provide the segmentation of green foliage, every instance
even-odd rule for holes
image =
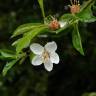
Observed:
[[[84,54],[82,46],[80,34],[79,35],[78,23],[76,23],[75,22],[74,27],[72,34],[72,40],[74,48],[76,48],[77,52],[78,50],[83,56]]]
[[[1,50],[0,52],[1,56],[0,55],[1,60],[3,58],[11,59],[13,60],[9,62],[9,63],[5,65],[3,74],[5,75],[10,68],[18,61],[18,57],[20,61],[19,63],[20,63],[21,65],[26,58],[27,56],[28,55],[24,53],[26,53],[28,52],[23,53],[25,52],[22,50],[29,47],[31,42],[33,42],[33,39],[38,36],[37,35],[42,33],[43,35],[43,33],[49,35],[47,34],[54,33],[54,35],[59,35],[59,33],[60,33],[64,34],[66,30],[67,33],[69,29],[72,29],[73,30],[72,35],[72,42],[75,49],[83,55],[84,55],[81,39],[79,31],[79,23],[78,25],[79,21],[80,21],[84,23],[88,23],[96,21],[96,17],[94,16],[93,16],[92,12],[91,7],[94,5],[95,1],[90,0],[86,2],[86,3],[79,13],[77,14],[70,14],[72,13],[63,14],[59,19],[59,21],[61,21],[65,23],[66,23],[64,27],[63,28],[59,28],[59,29],[55,31],[49,30],[49,25],[51,20],[52,22],[53,18],[51,15],[50,15],[45,18],[44,8],[43,1],[44,0],[38,0],[38,2],[40,6],[44,20],[44,24],[40,23],[29,23],[21,25],[13,32],[12,39],[13,37],[17,37],[17,38],[13,43],[12,45],[16,47],[16,52],[13,53],[15,54],[11,54],[7,52]],[[23,54],[25,55],[21,56],[21,54]]]
[[[0,71],[2,71],[0,77],[0,96],[13,96],[44,96],[48,95],[57,96],[80,96],[96,96],[96,79],[96,44],[95,27],[96,25],[94,21],[96,21],[96,4],[94,4],[95,0],[80,0],[80,4],[82,3],[80,12],[77,14],[65,13],[69,11],[64,7],[68,6],[65,4],[70,4],[69,0],[31,0],[18,0],[1,0],[0,3],[1,12],[0,19]],[[43,67],[43,65],[36,67],[32,66],[31,62],[33,58],[34,54],[31,52],[29,47],[31,43],[39,43],[43,45],[47,42],[51,41],[53,40],[57,43],[58,47],[57,51],[60,57],[61,64],[59,65],[55,65],[53,71],[49,73],[45,71],[42,67]],[[66,25],[62,28],[57,29],[59,30],[53,31],[48,28],[49,26],[50,21],[52,21],[52,16],[57,17],[58,21],[66,22]],[[46,7],[46,11],[44,14],[44,7],[43,2],[48,5]],[[42,13],[39,12],[39,7],[37,1],[38,1],[41,9]],[[84,51],[85,51],[84,53],[83,51],[82,42],[80,41],[83,41]],[[40,13],[41,14],[43,14],[43,18],[42,20]],[[32,23],[23,24],[26,22],[30,22]],[[45,13],[48,15],[47,18],[46,16],[45,18]],[[42,36],[47,35],[47,38]],[[10,46],[13,41],[13,46]],[[15,26],[20,25],[19,28]],[[76,50],[78,51],[74,51],[74,47]],[[87,92],[84,95],[83,92]],[[11,38],[8,36],[12,35]],[[43,20],[44,18],[44,23],[43,25]],[[85,54],[85,56],[83,56],[85,57],[81,56]],[[36,22],[40,22],[41,23],[36,23]],[[55,14],[56,12],[56,16],[54,16]],[[16,29],[14,32],[15,27],[16,28]],[[61,79],[57,78],[62,78],[62,81]],[[93,9],[94,6],[94,11]],[[79,53],[81,54],[76,54]]]
[[[0,54],[3,60],[4,59],[16,59],[16,56],[13,51],[5,49],[1,49],[3,50],[0,50]]]
[[[25,33],[36,28],[37,27],[41,27],[43,25],[39,23],[28,23],[26,24],[20,25],[14,32],[12,36],[12,37],[16,37],[17,36]]]
[[[6,64],[4,67],[2,73],[4,77],[7,73],[14,65],[18,60],[16,59],[17,60],[13,60],[7,63]]]
[[[92,1],[88,2],[90,1],[86,1],[89,3],[85,3],[88,5],[84,6],[84,7],[81,12],[76,15],[79,17],[80,21],[85,22],[91,23],[92,22],[96,21],[96,17],[94,16],[93,15],[92,9],[91,9],[95,2],[95,0]]]
[[[11,60],[12,61],[8,61],[4,67],[2,73],[4,77],[7,73],[14,65],[15,64],[20,60],[19,64],[20,63],[22,62],[23,64],[24,59],[26,56],[26,54],[24,53],[16,55],[14,54],[15,55],[9,54],[6,52],[6,53],[3,51],[1,51],[1,55],[5,57],[2,58],[7,58],[7,60]],[[9,51],[10,51],[10,50],[9,49]]]
[[[40,27],[38,27],[33,30],[32,30],[27,33],[17,42],[16,46],[16,50],[17,54],[21,52],[23,48],[24,48],[28,47],[31,42],[31,41],[38,33],[39,35],[41,31],[42,33],[43,29],[44,31],[46,27],[45,26],[43,27],[38,28]]]
[[[74,20],[76,17],[72,14],[69,13],[65,14],[60,17],[60,21],[64,21],[69,23],[69,22]]]
[[[51,15],[48,16],[44,18],[44,23],[47,25],[55,18]]]
[[[38,0],[38,2],[40,6],[42,12],[43,18],[45,18],[45,14],[44,9],[43,0]]]
[[[31,52],[29,57],[30,59],[30,63],[32,63],[32,60],[35,55],[32,53]]]
[[[66,24],[68,25],[64,26],[65,27],[58,30],[57,31],[56,33],[63,32],[65,29],[71,27],[69,26],[74,26],[74,28],[72,34],[72,40],[74,48],[78,51],[83,55],[84,55],[82,44],[81,39],[79,32],[78,26],[77,22],[81,21],[82,22],[88,23],[96,21],[96,17],[94,16],[93,15],[93,11],[92,13],[91,7],[94,5],[95,1],[93,0],[94,1],[90,0],[86,2],[86,5],[85,3],[81,10],[78,14],[65,14],[62,16],[61,16],[60,20],[64,20],[63,21],[68,23]]]
[[[59,20],[67,24],[62,28],[59,29],[55,31],[57,34],[63,32],[67,29],[72,28],[70,27],[74,25],[73,24],[77,22],[78,18],[74,15],[70,14],[65,14],[61,16]]]

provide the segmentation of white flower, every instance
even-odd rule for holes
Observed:
[[[61,28],[65,26],[66,26],[67,22],[59,21],[60,27]]]
[[[42,65],[40,64],[44,63],[44,66],[47,71],[51,71],[53,68],[53,63],[58,64],[59,62],[59,57],[57,53],[55,52],[57,48],[57,44],[53,41],[52,42],[48,42],[44,47],[37,43],[32,43],[34,44],[30,45],[30,50],[35,54],[37,55],[33,57],[35,58],[32,59],[32,64],[35,66]]]

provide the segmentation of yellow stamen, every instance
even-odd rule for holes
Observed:
[[[48,61],[50,57],[48,52],[45,50],[44,51],[42,55],[43,61],[44,63]]]

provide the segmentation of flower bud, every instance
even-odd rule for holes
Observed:
[[[81,12],[80,11],[80,7],[79,0],[75,0],[73,1],[71,0],[70,12],[73,14]]]
[[[54,31],[60,28],[60,26],[59,22],[55,19],[54,19],[50,22],[49,27],[50,29]]]

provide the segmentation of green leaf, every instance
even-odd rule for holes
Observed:
[[[43,18],[45,18],[45,14],[44,9],[43,0],[38,0],[38,2],[40,6],[42,12]]]
[[[18,60],[14,60],[12,61],[7,63],[4,67],[2,73],[4,77],[7,73],[14,65]]]
[[[35,55],[31,52],[30,55],[30,61],[32,64],[32,60]]]
[[[20,39],[19,40],[16,45],[17,45],[16,48],[16,50],[17,54],[21,52],[23,48],[24,48],[28,47],[32,39],[38,34],[43,31],[46,27],[40,27],[42,28],[37,28],[31,31],[30,31]]]
[[[16,44],[23,38],[21,38],[17,40],[12,43],[12,46],[18,45]]]
[[[22,34],[31,30],[37,27],[39,27],[43,25],[40,23],[28,23],[26,24],[20,25],[14,32],[12,36],[12,38]]]
[[[16,58],[16,56],[12,54],[8,53],[2,51],[1,54],[3,57],[8,58]]]
[[[24,58],[23,56],[19,62],[20,65],[25,61],[26,57],[26,55]]]
[[[16,55],[12,52],[14,51],[6,50],[2,49],[1,51],[0,49],[0,53],[2,57],[8,59],[6,58],[10,59],[8,58],[12,59],[15,59],[16,57]]]
[[[74,15],[67,13],[69,14],[65,14],[61,16],[59,21],[67,21],[68,22],[74,19],[76,17]]]
[[[6,59],[2,56],[0,56],[0,60],[4,60]],[[8,59],[7,58],[7,60],[8,60]]]
[[[90,0],[85,4],[86,6],[81,10],[82,11],[75,16],[79,17],[80,21],[84,22],[88,22],[88,23],[96,21],[96,17],[94,16],[93,15],[91,8],[94,4],[94,1],[96,0]],[[90,1],[90,2],[89,3],[89,1]]]
[[[81,39],[78,28],[78,23],[74,24],[74,29],[72,33],[72,40],[74,48],[78,51],[83,55],[84,55],[83,49],[82,46]]]

